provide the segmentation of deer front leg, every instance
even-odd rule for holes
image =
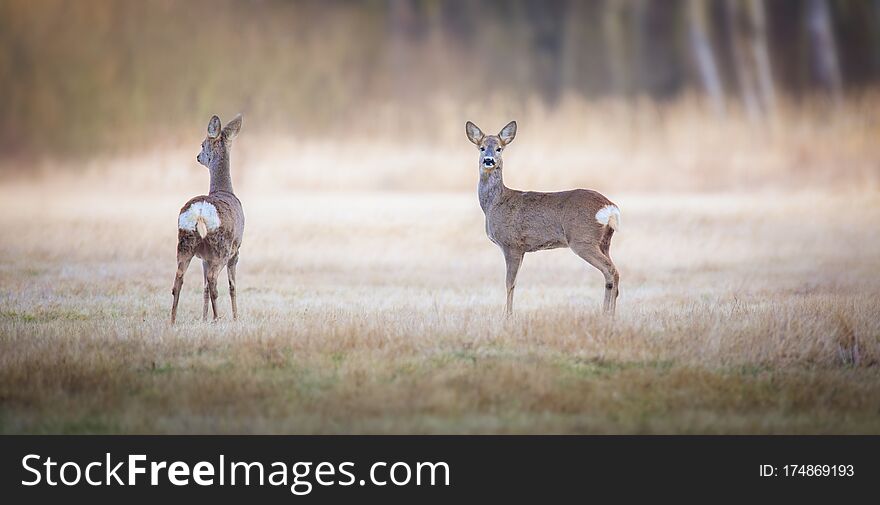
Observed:
[[[182,287],[184,275],[189,265],[193,255],[184,255],[178,254],[178,262],[176,274],[172,290],[173,300],[171,315],[171,324],[175,324],[180,292]]]
[[[509,317],[512,313],[514,289],[518,272],[524,255],[523,251],[508,249],[503,249],[506,265],[506,283],[507,293],[506,308],[505,313]]]
[[[233,320],[237,320],[236,286],[236,267],[238,259],[238,253],[236,253],[229,261],[227,265],[227,271],[229,286],[229,291],[231,300],[233,315]]]

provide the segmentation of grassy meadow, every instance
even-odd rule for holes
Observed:
[[[849,104],[852,110],[802,126],[794,118],[758,131],[745,121],[725,129],[687,115],[604,116],[573,125],[534,115],[505,154],[505,182],[518,189],[552,190],[580,186],[601,190],[622,208],[622,227],[610,249],[622,276],[617,318],[602,316],[603,276],[567,249],[527,254],[517,284],[514,318],[504,319],[504,264],[500,251],[486,238],[476,194],[476,152],[465,139],[462,119],[397,143],[355,139],[293,140],[248,134],[248,117],[232,154],[232,176],[248,217],[237,277],[241,320],[233,323],[225,281],[221,282],[221,321],[201,323],[201,267],[195,259],[185,279],[178,326],[169,326],[178,209],[188,198],[208,190],[207,171],[194,161],[204,126],[175,146],[157,148],[148,154],[75,160],[65,171],[45,161],[32,177],[5,177],[0,188],[0,433],[880,433],[880,175],[876,120],[855,114],[864,104]],[[488,131],[507,121],[474,117]]]

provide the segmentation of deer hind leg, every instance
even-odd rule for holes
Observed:
[[[210,298],[211,306],[213,314],[213,319],[215,322],[218,318],[217,303],[218,292],[217,285],[217,277],[224,264],[220,263],[210,262],[207,274],[207,287]]]
[[[605,278],[605,294],[603,308],[605,312],[614,315],[616,308],[616,301],[619,291],[619,275],[615,266],[608,255],[604,253],[602,249],[595,245],[588,245],[572,244],[571,249],[579,256],[600,271]]]
[[[233,313],[233,319],[237,321],[237,316],[236,283],[236,268],[239,256],[237,251],[236,254],[231,258],[227,264],[227,272],[229,284],[229,289]]]
[[[207,321],[208,312],[210,295],[209,291],[208,282],[208,273],[210,267],[208,261],[203,259],[202,261],[203,271],[204,284],[203,299],[203,315],[202,320]]]
[[[174,324],[176,319],[179,297],[183,282],[184,275],[191,261],[193,254],[188,252],[178,252],[177,261],[177,269],[174,284],[172,289],[173,301],[171,316],[171,323]]]
[[[236,268],[238,260],[238,251],[232,258],[231,258],[227,264],[227,271],[229,286],[229,291],[231,300],[233,315],[233,320],[237,320],[238,316],[236,298]]]
[[[505,313],[508,317],[512,314],[513,304],[513,298],[517,275],[523,259],[524,253],[523,251],[508,249],[503,250],[506,263],[506,282],[507,296]]]

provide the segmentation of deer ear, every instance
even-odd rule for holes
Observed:
[[[484,137],[483,132],[473,123],[467,120],[466,127],[466,133],[469,140],[474,144],[479,146],[482,141]]]
[[[237,136],[240,130],[242,122],[242,118],[241,114],[239,114],[225,126],[222,131],[222,134],[225,140],[230,140]]]
[[[500,131],[499,136],[502,142],[506,145],[512,142],[515,138],[517,129],[517,125],[515,121],[511,121]]]
[[[208,134],[208,137],[213,139],[218,137],[221,132],[221,122],[218,116],[214,115],[209,122],[207,130]]]

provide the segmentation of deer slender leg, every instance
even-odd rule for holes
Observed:
[[[189,265],[193,255],[191,254],[184,254],[178,253],[178,264],[174,284],[172,289],[173,301],[171,316],[171,323],[174,324],[176,319],[179,297],[183,282],[184,275]]]
[[[213,319],[215,322],[218,318],[217,305],[218,290],[217,289],[217,277],[223,265],[221,264],[214,264],[210,264],[207,277],[208,281],[208,288],[210,296],[211,306],[213,313]]]
[[[233,320],[237,320],[238,316],[236,298],[236,268],[238,260],[238,252],[231,258],[227,264],[227,271],[229,286],[229,291],[231,300],[233,315]]]
[[[208,285],[208,275],[209,265],[207,260],[202,259],[204,284],[203,299],[203,321],[207,321],[209,302],[210,295]]]
[[[617,270],[610,258],[605,254],[595,245],[588,245],[572,244],[571,249],[579,256],[600,271],[605,278],[605,294],[603,308],[604,312],[614,315],[616,308],[616,301],[619,291],[619,275]]]
[[[506,265],[506,282],[507,296],[505,313],[508,317],[512,314],[513,304],[513,297],[517,275],[524,255],[523,251],[503,249]]]

